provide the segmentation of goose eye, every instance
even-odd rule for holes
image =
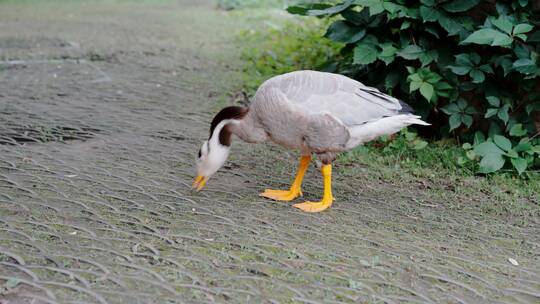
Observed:
[[[198,158],[201,158],[202,154],[201,150],[199,148],[198,154]]]

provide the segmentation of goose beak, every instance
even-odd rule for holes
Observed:
[[[193,190],[194,189],[196,189],[197,192],[201,190],[205,185],[208,179],[206,176],[204,176],[198,175],[195,179],[192,185]]]

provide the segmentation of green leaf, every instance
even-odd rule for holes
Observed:
[[[412,92],[418,90],[423,83],[423,81],[411,81],[410,84],[410,92]]]
[[[527,130],[523,129],[523,127],[521,123],[516,123],[518,124],[513,125],[509,132],[510,135],[513,136],[519,137],[523,136],[527,134]]]
[[[497,114],[499,110],[500,109],[494,108],[491,108],[487,109],[485,116],[484,117],[484,118],[488,118],[493,116]]]
[[[524,152],[533,150],[532,149],[532,145],[528,142],[524,142],[526,143],[521,143],[514,147],[514,150],[519,153],[520,152]]]
[[[450,68],[451,71],[457,75],[464,75],[468,74],[471,70],[471,67],[467,66],[458,66],[452,65],[447,67]]]
[[[511,150],[506,153],[504,154],[507,156],[511,158],[515,158],[519,157],[518,153],[514,150]]]
[[[476,31],[471,34],[463,41],[459,44],[471,44],[471,43],[487,45],[496,46],[504,46],[512,44],[512,38],[506,34],[496,30],[488,28],[484,28]]]
[[[477,155],[476,154],[473,150],[470,150],[466,152],[466,155],[468,159],[472,160],[476,159]]]
[[[381,45],[382,50],[379,54],[378,58],[385,62],[387,66],[390,63],[394,60],[396,52],[397,52],[397,48],[394,47],[393,44],[388,42]]]
[[[453,0],[442,5],[443,9],[447,10],[446,11],[455,13],[456,12],[463,12],[468,10],[472,8],[477,5],[480,1],[481,0]]]
[[[484,64],[479,67],[480,70],[486,73],[488,73],[493,74],[494,72],[492,68],[489,64]]]
[[[361,42],[364,44],[368,44],[377,45],[379,44],[377,37],[371,34],[367,35],[363,38]]]
[[[503,167],[505,163],[505,159],[500,155],[495,154],[491,154],[482,158],[479,164],[480,169],[480,173],[485,173],[483,174],[491,173],[497,171]]]
[[[337,42],[348,43],[354,43],[358,41],[364,37],[367,31],[363,28],[355,26],[348,22],[343,20],[339,20],[331,24],[326,32],[325,37]]]
[[[491,20],[491,21],[496,27],[505,32],[508,34],[511,34],[512,32],[513,24],[506,15],[500,15],[499,18]]]
[[[485,156],[492,154],[497,154],[501,155],[505,152],[502,150],[496,145],[492,142],[488,141],[485,141],[475,146],[474,151],[477,154],[484,157]]]
[[[452,18],[445,16],[441,15],[438,21],[441,26],[442,27],[447,31],[449,36],[453,36],[456,35],[461,32],[464,28],[463,26]]]
[[[383,12],[384,12],[384,8],[383,3],[382,1],[376,1],[377,3],[370,5],[369,6],[370,15],[372,16],[377,15]]]
[[[470,73],[471,78],[473,79],[473,83],[480,83],[484,82],[485,78],[485,74],[481,71],[477,69],[473,69]]]
[[[474,107],[470,106],[466,108],[464,112],[464,113],[472,115],[472,114],[476,114],[478,113]]]
[[[332,15],[337,14],[345,10],[350,6],[352,5],[355,0],[346,0],[344,3],[330,7],[322,9],[314,9],[307,11],[307,15],[313,16]]]
[[[411,81],[418,82],[423,82],[423,80],[418,73],[415,73],[410,75],[409,74],[408,79],[410,79]]]
[[[458,113],[454,114],[452,114],[449,118],[450,131],[451,131],[457,128],[461,125],[462,121],[461,117],[462,115]]]
[[[425,66],[429,64],[438,58],[438,52],[435,50],[431,50],[429,51],[420,53],[419,58],[422,64],[422,66]]]
[[[401,25],[400,28],[400,30],[404,30],[409,28],[411,24],[410,21],[405,20]]]
[[[457,113],[460,113],[460,108],[455,103],[451,103],[446,106],[440,109],[443,111],[443,112],[449,115]]]
[[[532,25],[528,24],[519,24],[515,26],[513,30],[513,35],[521,34],[529,32],[534,28]]]
[[[513,166],[518,172],[520,175],[527,169],[528,163],[526,159],[522,158],[513,158],[512,157],[511,162]]]
[[[383,2],[383,4],[384,9],[390,14],[388,14],[391,20],[392,18],[393,17],[399,17],[396,15],[400,12],[406,12],[407,10],[407,8],[406,7],[389,1],[387,1]]]
[[[520,44],[516,44],[513,50],[518,59],[526,59],[531,57],[531,53],[529,49],[525,46]]]
[[[465,99],[461,98],[457,101],[457,105],[460,110],[460,112],[464,112],[462,111],[465,110],[467,106],[467,103]]]
[[[434,85],[439,96],[442,91],[452,90],[454,88],[448,83],[443,81],[439,81]]]
[[[485,98],[489,101],[487,102],[494,107],[499,107],[500,105],[500,99],[498,97],[494,96],[488,96]]]
[[[425,82],[423,83],[422,83],[419,89],[421,94],[424,98],[429,101],[432,99],[434,92],[434,88],[432,84]]]
[[[351,7],[346,10],[345,10],[340,13],[343,18],[348,21],[356,25],[363,26],[367,26],[371,25],[371,22],[376,21],[375,18],[371,18],[369,14],[369,10],[366,8],[363,9],[359,12],[355,10],[354,11]]]
[[[435,5],[435,0],[420,0],[421,3],[427,6],[430,6],[431,7]]]
[[[505,105],[498,111],[497,116],[506,124],[508,123],[509,117],[508,110],[509,112],[509,106],[507,105]]]
[[[512,144],[510,140],[505,137],[501,135],[495,135],[493,139],[496,145],[502,149],[502,150],[507,151],[511,150],[512,146]]]
[[[500,169],[504,166],[505,161],[503,157],[504,152],[492,142],[484,142],[474,147],[474,153],[481,156],[482,158],[480,162],[480,173],[489,173],[494,172]]]
[[[522,40],[522,41],[526,41],[527,39],[527,35],[525,34],[517,34],[513,36],[516,37]]]
[[[406,66],[407,71],[411,74],[417,73],[416,72],[416,68],[415,68],[411,66]]]
[[[530,74],[535,73],[538,69],[538,68],[533,60],[529,59],[519,59],[513,63],[513,69],[523,74]]]
[[[470,128],[473,122],[473,117],[470,115],[464,114],[461,116],[461,121],[468,127],[466,128]]]
[[[374,45],[366,43],[360,43],[355,47],[353,57],[353,63],[356,64],[360,64],[364,65],[372,63],[376,61],[378,55],[378,51]]]
[[[472,60],[472,56],[469,54],[462,53],[454,56],[456,59],[456,64],[462,66],[471,67],[471,69],[474,65],[473,61]],[[476,58],[479,55],[475,56],[474,56],[476,60]]]
[[[295,5],[287,7],[286,11],[292,14],[303,15],[307,15],[310,10],[315,9],[325,9],[331,7],[331,5],[327,4],[308,4],[304,5]]]
[[[442,78],[440,75],[427,69],[421,69],[421,72],[423,72],[425,76],[424,75],[424,80],[432,84],[434,84],[440,81]]]
[[[439,12],[435,9],[431,7],[425,6],[421,6],[420,9],[420,14],[424,22],[430,22],[437,21],[440,17],[440,16]]]
[[[423,51],[422,48],[416,45],[410,45],[397,52],[397,55],[404,58],[408,60],[411,60],[418,59],[420,55]]]

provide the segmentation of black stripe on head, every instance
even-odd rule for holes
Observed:
[[[247,108],[238,106],[230,106],[225,108],[224,108],[219,112],[216,114],[211,123],[210,132],[210,137],[219,123],[224,120],[229,119],[240,119],[244,117],[247,113]]]

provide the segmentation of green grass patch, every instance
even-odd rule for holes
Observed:
[[[243,31],[238,38],[238,42],[244,45],[241,56],[245,63],[243,80],[245,89],[251,94],[263,81],[277,75],[297,70],[310,69],[322,69],[329,59],[337,55],[339,48],[338,44],[321,38],[328,24],[326,20],[295,18],[291,18],[267,23],[262,29],[256,30],[251,29]]]

